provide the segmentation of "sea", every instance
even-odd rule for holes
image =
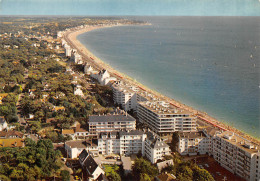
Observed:
[[[260,17],[196,17],[192,16],[182,17],[177,16],[171,17],[160,16],[158,17],[128,17],[128,19],[142,20],[153,24],[149,26],[124,26],[99,29],[79,35],[78,38],[88,49],[98,57],[116,69],[148,87],[169,97],[207,113],[218,120],[243,131],[259,139],[260,137],[260,67]]]

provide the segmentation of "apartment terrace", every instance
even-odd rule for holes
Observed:
[[[234,145],[242,150],[251,154],[258,153],[259,150],[260,152],[259,145],[253,143],[247,140],[246,139],[239,136],[230,131],[226,131],[217,135],[217,136]]]

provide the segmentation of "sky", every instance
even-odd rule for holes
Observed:
[[[260,16],[260,0],[0,0],[0,15],[78,15],[101,16],[126,15],[149,16],[221,16]]]

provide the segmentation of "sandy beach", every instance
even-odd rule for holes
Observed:
[[[137,86],[141,89],[146,91],[147,92],[156,96],[161,99],[166,101],[175,106],[186,110],[189,111],[195,115],[201,120],[202,120],[206,123],[223,130],[228,130],[232,131],[241,136],[259,145],[260,145],[260,140],[257,139],[247,134],[246,134],[239,130],[223,123],[208,115],[207,113],[199,111],[191,107],[181,103],[175,100],[165,96],[155,91],[150,89],[147,87],[136,81],[130,77],[116,70],[101,60],[93,54],[82,44],[81,44],[79,40],[77,40],[77,36],[83,33],[91,31],[100,28],[107,28],[117,26],[117,25],[112,26],[108,25],[110,26],[91,26],[73,31],[69,31],[65,33],[64,38],[67,42],[73,49],[77,49],[78,53],[83,57],[83,60],[87,61],[87,63],[98,70],[105,69],[113,76],[119,78],[117,79],[122,79],[127,83]]]

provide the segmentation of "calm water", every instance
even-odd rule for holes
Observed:
[[[201,110],[218,119],[259,138],[260,136],[260,114],[259,110],[260,94],[259,68],[260,52],[260,17],[155,17],[153,18],[138,18],[147,20],[153,24],[152,26],[129,26],[100,29],[80,35],[79,40],[98,57],[120,71],[134,78],[138,81],[151,88],[170,97]]]

